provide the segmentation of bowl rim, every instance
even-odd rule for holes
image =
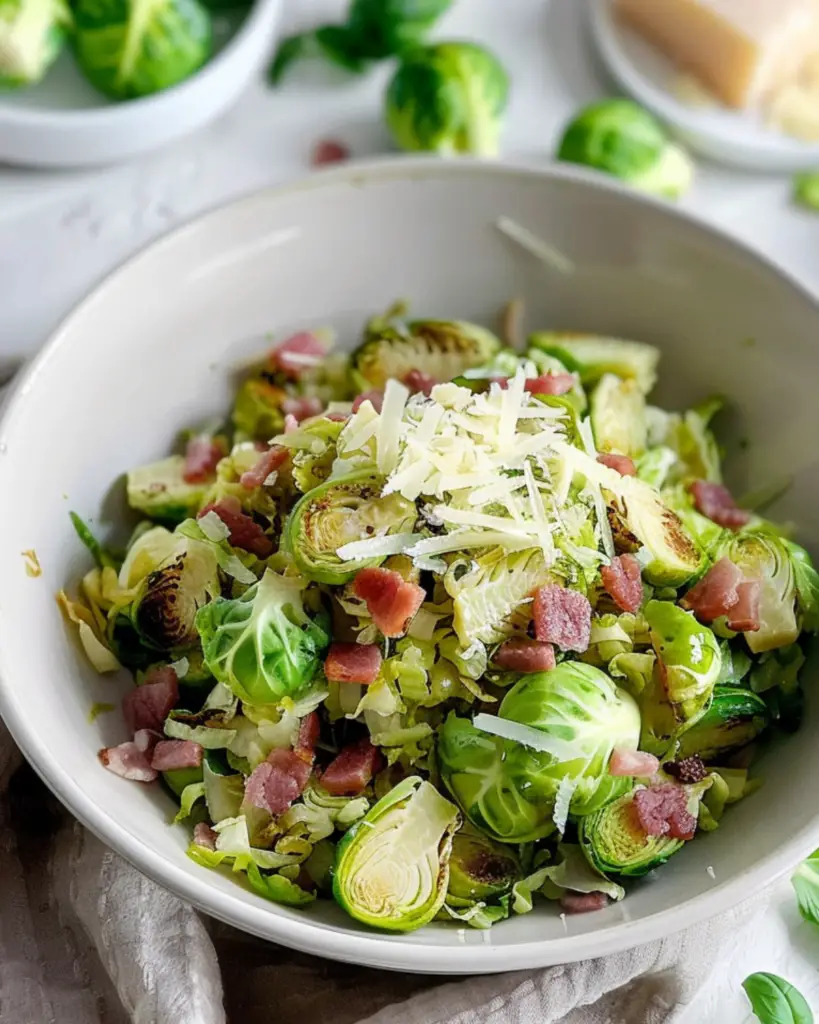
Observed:
[[[248,905],[208,884],[207,879],[165,860],[139,843],[86,794],[39,739],[34,722],[28,722],[15,703],[12,668],[6,663],[0,618],[0,713],[17,744],[43,781],[87,828],[141,872],[206,914],[257,936],[314,955],[388,969],[433,974],[491,973],[537,968],[607,955],[662,938],[727,911],[785,874],[819,844],[819,820],[784,840],[775,854],[686,902],[634,921],[622,920],[590,933],[543,941],[523,941],[501,946],[464,944],[447,946],[373,932],[344,931],[303,916],[294,920],[261,901]],[[327,186],[377,184],[392,179],[417,181],[475,176],[579,183],[594,192],[616,195],[623,200],[655,209],[671,220],[682,221],[704,236],[716,239],[746,259],[778,277],[819,314],[819,300],[804,284],[768,257],[697,214],[643,194],[600,174],[570,165],[537,165],[525,162],[480,161],[467,158],[447,160],[425,157],[384,158],[324,169],[290,183],[257,190],[195,216],[119,263],[61,322],[42,349],[17,380],[0,417],[0,453],[8,429],[37,378],[66,339],[73,321],[128,269],[207,221],[230,215],[232,209]]]
[[[146,96],[119,102],[110,102],[103,106],[80,109],[47,109],[0,104],[0,125],[8,129],[17,127],[38,128],[46,130],[55,128],[66,129],[92,126],[101,130],[112,127],[122,127],[122,120],[158,116],[162,116],[167,106],[188,100],[193,93],[219,79],[226,66],[236,61],[238,55],[258,33],[266,30],[271,20],[279,17],[281,0],[255,0],[238,29],[219,53],[186,79],[174,86]]]

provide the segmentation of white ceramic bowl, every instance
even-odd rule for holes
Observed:
[[[329,901],[299,912],[267,903],[227,876],[199,867],[186,857],[187,830],[168,825],[172,804],[159,788],[124,781],[99,767],[97,748],[126,737],[119,713],[87,721],[91,702],[117,699],[129,683],[96,677],[73,644],[52,595],[88,568],[88,559],[73,534],[67,511],[116,520],[122,497],[112,483],[125,468],[162,455],[180,428],[228,407],[230,368],[261,348],[267,331],[332,323],[352,342],[366,317],[402,295],[419,314],[468,317],[490,323],[510,295],[526,297],[531,325],[607,332],[654,342],[665,352],[658,400],[683,405],[716,390],[736,400],[728,444],[731,482],[740,490],[792,470],[795,483],[776,513],[799,524],[804,541],[819,546],[816,460],[819,308],[813,299],[768,262],[690,216],[573,168],[529,169],[460,162],[409,160],[331,170],[299,184],[254,195],[183,227],[118,270],[66,321],[27,373],[0,424],[0,710],[19,744],[44,779],[78,818],[145,873],[217,918],[268,939],[333,958],[412,971],[460,973],[519,969],[608,954],[670,933],[752,896],[818,844],[819,703],[810,692],[804,730],[776,747],[764,762],[765,788],[730,811],[718,832],[699,837],[651,879],[636,886],[623,903],[562,922],[551,904],[483,933],[437,924],[407,936],[383,935],[358,926]],[[569,256],[578,268],[569,276],[547,269],[496,231],[494,221],[508,215]],[[41,579],[27,577],[21,551],[35,549],[44,570]]]
[[[29,166],[70,168],[113,163],[133,158],[160,147],[199,128],[223,113],[236,101],[268,57],[282,8],[282,0],[257,0],[221,48],[203,68],[178,86],[144,98],[118,103],[107,100],[84,79],[68,46],[42,82],[33,88],[0,94],[0,162]],[[235,20],[232,15],[220,20]]]
[[[700,154],[730,166],[766,172],[788,172],[816,166],[819,161],[819,144],[803,141],[767,126],[759,112],[735,111],[717,104],[697,107],[688,105],[675,95],[674,86],[681,73],[664,55],[616,18],[612,0],[589,0],[588,9],[592,34],[602,59],[620,86],[669,125],[679,137]]]

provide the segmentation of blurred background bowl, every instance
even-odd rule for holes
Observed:
[[[214,55],[198,72],[177,86],[143,98],[121,102],[109,101],[84,78],[68,45],[41,83],[31,87],[0,93],[0,162],[40,168],[73,168],[109,164],[134,158],[164,145],[199,128],[221,115],[233,104],[269,58],[283,6],[283,0],[257,0],[250,10],[214,15]]]

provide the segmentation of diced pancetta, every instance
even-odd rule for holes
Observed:
[[[422,371],[417,369],[412,369],[404,376],[403,382],[412,394],[420,393],[429,396],[433,387],[438,383],[434,378]]]
[[[245,489],[253,490],[262,486],[271,474],[279,469],[289,458],[289,450],[283,446],[273,445],[270,449],[263,453],[252,468],[241,475],[240,480],[241,484]]]
[[[256,767],[246,781],[244,798],[247,802],[274,815],[279,815],[285,812],[304,790],[312,770],[310,764],[292,750],[276,749],[271,752],[266,761]]]
[[[493,656],[493,661],[496,666],[502,669],[522,673],[533,673],[554,669],[556,662],[553,644],[527,638],[512,638],[502,643]]]
[[[154,670],[146,676],[145,683],[128,692],[123,699],[123,712],[128,729],[132,734],[144,729],[162,732],[166,717],[176,704],[179,695],[177,674],[172,667],[161,667]]]
[[[359,571],[353,582],[353,593],[365,602],[376,627],[387,637],[399,637],[404,635],[411,621],[426,598],[426,592],[419,585],[407,582],[398,572],[381,568],[367,568]]]
[[[309,332],[300,332],[288,338],[273,349],[270,355],[270,361],[275,369],[288,376],[298,378],[301,374],[318,366],[326,356],[326,347],[315,335]]]
[[[130,780],[144,782],[153,782],[157,777],[158,773],[150,764],[149,755],[144,751],[140,750],[133,741],[127,741],[116,746],[100,750],[98,755],[103,766],[113,773]]]
[[[548,373],[537,377],[527,379],[524,384],[524,389],[529,393],[535,395],[561,396],[570,391],[575,386],[575,380],[572,375],[564,373],[552,374]]]
[[[609,760],[608,771],[610,775],[615,776],[650,778],[659,770],[660,763],[657,757],[648,753],[623,747],[615,747]]]
[[[669,783],[638,790],[634,795],[634,805],[640,825],[646,834],[652,836],[666,836],[676,839],[687,840],[693,838],[696,828],[696,819],[687,809],[688,798],[685,789],[681,786]]]
[[[344,748],[321,776],[319,780],[321,786],[332,795],[358,795],[363,792],[382,763],[382,758],[378,750],[365,738],[356,743]]]
[[[324,666],[325,676],[329,681],[343,683],[353,683],[368,685],[374,682],[378,676],[382,661],[381,649],[375,644],[362,645],[355,643],[344,643],[336,642],[330,646]]]
[[[720,484],[702,480],[697,480],[689,485],[689,490],[694,500],[695,506],[700,513],[719,525],[728,528],[736,530],[747,524],[751,519],[750,513],[737,507],[735,500],[727,488]]]
[[[727,615],[726,623],[729,629],[738,632],[754,632],[760,629],[760,609],[761,587],[760,580],[747,580],[737,586],[737,601],[730,610]]]
[[[350,158],[350,152],[348,147],[344,144],[336,140],[330,139],[325,139],[319,141],[314,147],[311,158],[311,166],[315,167],[319,167],[345,161]]]
[[[199,767],[202,763],[203,749],[200,744],[189,740],[167,739],[158,742],[154,748],[151,760],[151,766],[158,771],[170,771],[182,769]]]
[[[205,506],[198,514],[199,519],[211,511],[218,515],[229,531],[229,543],[235,547],[245,550],[263,559],[268,557],[273,551],[273,544],[260,525],[250,516],[243,512],[240,501],[233,495],[227,495],[215,503]]]
[[[380,413],[382,409],[384,395],[382,390],[378,389],[374,389],[357,395],[354,399],[352,405],[352,412],[354,413],[358,411],[365,401],[369,401],[376,412]]]
[[[711,567],[708,571],[683,597],[680,602],[683,607],[694,612],[698,619],[709,624],[716,619],[729,614],[739,601],[739,588],[744,582],[743,571],[727,557],[723,557]]]
[[[623,455],[611,453],[604,453],[597,456],[597,461],[602,464],[616,471],[622,476],[636,476],[637,471],[635,463],[630,457]]]
[[[218,462],[224,457],[225,453],[223,445],[217,442],[210,435],[198,435],[191,438],[187,443],[183,475],[185,482],[192,484],[206,482],[214,477]]]
[[[535,591],[533,610],[536,637],[539,641],[552,643],[564,650],[569,650],[581,653],[588,650],[591,626],[591,606],[587,598],[582,594],[554,584],[548,584]]]
[[[626,612],[633,613],[640,609],[643,599],[643,593],[640,564],[635,556],[631,554],[623,554],[613,558],[608,566],[601,567],[601,579],[604,587],[619,608]]]
[[[560,904],[562,911],[568,914],[576,914],[592,912],[604,909],[609,903],[609,897],[602,892],[580,893],[568,891],[562,894]]]

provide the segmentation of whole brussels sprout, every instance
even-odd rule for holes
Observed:
[[[196,72],[211,55],[211,16],[198,0],[77,0],[75,7],[75,47],[79,64],[89,81],[103,93],[115,99],[129,99],[144,96],[176,85]]]
[[[358,55],[369,60],[381,60],[404,52],[422,42],[426,34],[438,18],[452,6],[453,0],[352,0],[346,28],[356,41]]]
[[[683,149],[670,141],[664,128],[654,116],[634,102],[626,99],[609,99],[592,105],[580,112],[565,129],[557,151],[557,160],[583,165],[614,176],[643,191],[670,198],[677,198],[689,189],[695,171],[691,159]]]
[[[508,101],[509,81],[505,69],[489,51],[475,44],[462,42],[450,42],[417,49],[408,53],[398,68],[386,92],[386,121],[399,148],[411,151],[433,151],[443,155],[469,153],[481,156],[497,155],[502,118]]]
[[[450,381],[472,367],[478,367],[489,361],[501,347],[497,337],[485,328],[465,321],[441,321],[429,320],[412,322],[399,328],[386,323],[379,329],[368,329],[364,342],[351,355],[351,365],[354,377],[362,390],[384,387],[389,379],[403,380],[410,371],[417,370],[439,382]]]
[[[345,544],[384,534],[394,534],[411,530],[416,518],[416,505],[396,493],[381,498],[382,481],[365,469],[316,487],[301,498],[292,511],[286,525],[286,543],[299,570],[310,579],[325,583],[342,584],[350,580],[362,568],[380,565],[384,557],[346,561],[337,555],[337,550]]]
[[[0,0],[0,88],[15,88],[30,85],[41,80],[59,53],[65,40],[67,30],[71,24],[71,12],[65,0]]]
[[[336,900],[353,918],[371,926],[397,932],[412,932],[432,920],[440,909],[446,896],[452,836],[461,821],[457,808],[438,793],[432,784],[412,775],[400,783],[376,803],[361,821],[352,827],[338,845],[333,880],[333,892]]]

